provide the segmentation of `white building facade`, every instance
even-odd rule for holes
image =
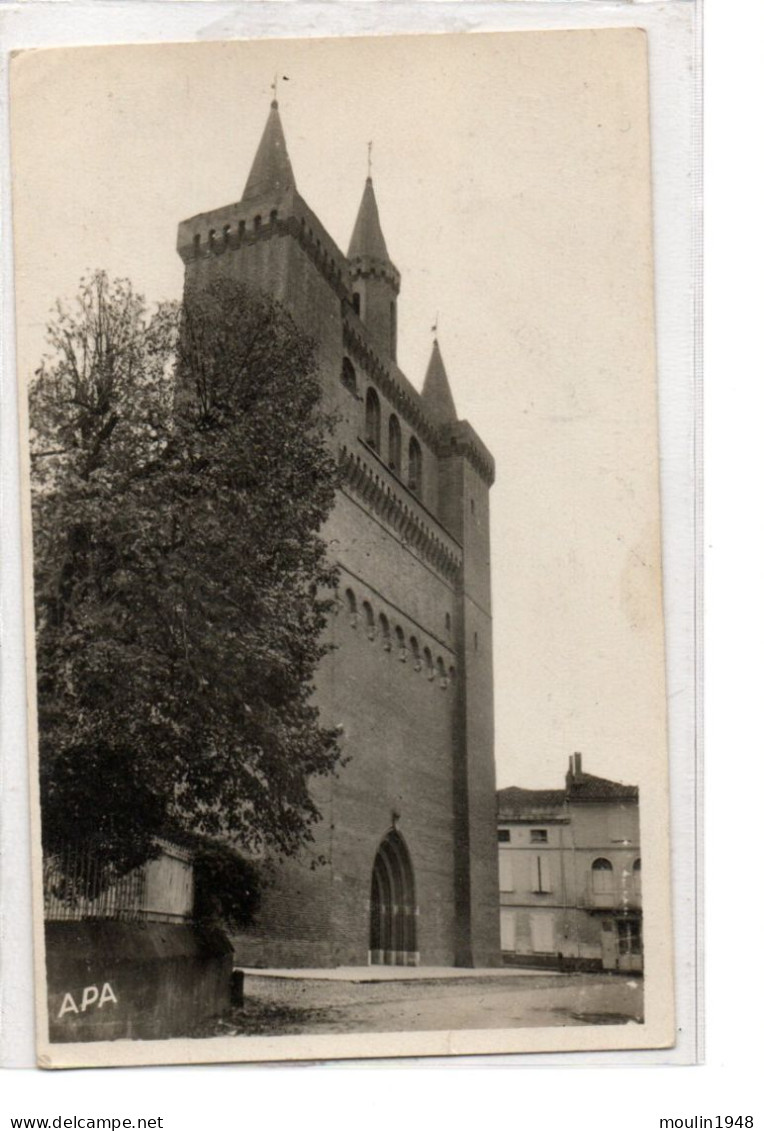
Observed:
[[[505,964],[588,970],[642,971],[641,855],[639,839],[639,789],[583,773],[580,753],[571,757],[564,790],[531,790],[513,787],[498,791],[498,835],[501,943]]]

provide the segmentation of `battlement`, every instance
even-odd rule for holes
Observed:
[[[495,461],[490,452],[468,421],[464,420],[452,424],[441,426],[436,449],[438,456],[442,458],[452,454],[462,455],[467,458],[490,487],[495,482]]]
[[[362,256],[354,256],[348,260],[351,278],[354,280],[360,277],[364,279],[370,278],[384,280],[390,283],[396,295],[400,292],[401,277],[400,273],[392,263],[383,261],[375,257],[366,255]]]
[[[293,190],[280,201],[251,202],[242,201],[194,216],[178,225],[177,250],[186,265],[197,259],[209,258],[278,236],[291,236],[300,244],[341,300],[351,302],[351,278],[346,258],[332,238],[299,194]]]

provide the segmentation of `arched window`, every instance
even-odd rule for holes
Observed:
[[[397,416],[393,414],[389,417],[388,432],[388,463],[392,470],[400,473],[401,467],[401,431],[399,422]]]
[[[416,637],[412,635],[409,642],[415,672],[416,671],[420,671],[422,666],[419,647]]]
[[[343,384],[354,393],[356,393],[357,387],[356,375],[354,367],[349,358],[343,357],[341,379]]]
[[[386,651],[390,651],[391,646],[390,637],[390,627],[388,619],[384,613],[380,613],[378,620],[379,622],[379,627],[383,643],[383,647]]]
[[[420,493],[422,486],[422,455],[420,446],[415,437],[412,437],[409,444],[408,486],[414,493]]]
[[[226,224],[223,228],[223,242],[225,246],[228,246],[230,239],[230,232],[231,228],[230,224]]]
[[[446,632],[449,633],[451,632],[451,615],[448,611],[445,614],[445,624]]]
[[[424,666],[427,677],[430,681],[434,679],[434,668],[432,655],[429,647],[425,647],[423,652],[424,662]]]
[[[398,657],[401,662],[406,662],[407,654],[405,639],[405,635],[402,628],[400,626],[396,626],[395,631],[396,644],[398,651]]]
[[[366,427],[366,441],[375,451],[379,452],[380,448],[381,416],[379,399],[375,390],[369,386],[366,396],[366,417],[365,421]]]
[[[613,878],[613,868],[611,863],[608,859],[602,858],[597,858],[592,865],[592,889],[594,894],[612,894],[614,889]]]
[[[345,601],[350,618],[351,627],[355,628],[357,625],[357,604],[353,589],[348,588],[345,593]]]
[[[446,688],[448,684],[445,665],[443,659],[439,656],[436,662],[437,673],[441,688]]]
[[[376,634],[374,616],[372,608],[369,602],[365,601],[363,603],[364,625],[369,639],[373,640]]]

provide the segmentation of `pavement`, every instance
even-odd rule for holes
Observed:
[[[246,978],[287,978],[301,980],[332,981],[363,983],[375,983],[385,981],[429,981],[435,979],[496,978],[533,977],[559,977],[561,972],[551,969],[508,967],[487,968],[437,967],[412,967],[376,965],[366,967],[350,966],[331,968],[269,968],[265,969],[241,967]]]
[[[642,978],[604,973],[562,973],[558,971],[510,967],[483,969],[412,967],[347,967],[312,970],[247,968],[244,972],[244,1007],[224,1024],[227,1035],[306,1033],[393,1032],[471,1029],[502,1029],[551,1026],[640,1024],[643,1016],[643,987]]]

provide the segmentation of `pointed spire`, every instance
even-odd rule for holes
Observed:
[[[433,342],[433,348],[426,374],[422,394],[423,402],[432,419],[436,424],[441,425],[456,422],[458,418],[448,379],[436,337]]]
[[[366,180],[364,192],[350,242],[348,253],[350,259],[365,256],[389,262],[389,257],[381,228],[378,209],[370,174]]]
[[[284,134],[279,114],[277,100],[273,98],[269,116],[247,181],[242,200],[248,200],[266,196],[280,196],[294,186],[294,177],[286,146]]]

